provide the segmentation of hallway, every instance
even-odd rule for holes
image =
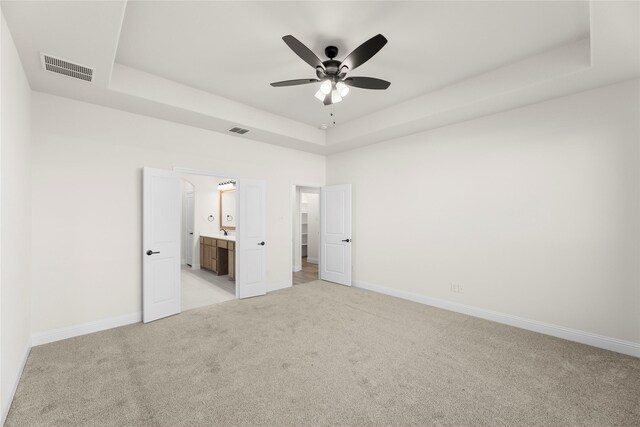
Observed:
[[[312,264],[307,262],[307,257],[302,257],[302,270],[298,272],[293,272],[293,286],[305,283],[320,279],[319,278],[318,269],[318,264]]]

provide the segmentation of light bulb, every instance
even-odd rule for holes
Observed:
[[[337,90],[334,89],[331,93],[331,100],[332,104],[341,102],[342,101],[342,97],[340,95]]]
[[[336,85],[336,88],[339,93],[341,97],[345,97],[349,92],[349,88],[346,84],[342,82],[338,82]]]
[[[332,88],[332,85],[330,81],[329,80],[325,80],[321,85],[320,87],[320,91],[325,94],[325,95],[330,93]]]
[[[318,90],[315,95],[316,98],[321,101],[324,101],[326,94],[323,93],[322,90]]]

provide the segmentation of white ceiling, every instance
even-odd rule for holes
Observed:
[[[242,137],[313,152],[327,154],[418,132],[640,76],[640,2],[533,1],[421,2],[262,2],[94,1],[4,1],[0,3],[32,89],[40,91],[221,132],[236,124],[251,130]],[[389,91],[353,90],[345,100],[334,107],[337,124],[324,131],[317,126],[329,122],[330,107],[325,107],[313,97],[314,85],[285,88],[270,88],[271,81],[313,77],[313,71],[280,40],[284,34],[293,34],[320,55],[328,43],[340,47],[339,60],[359,44],[378,33],[384,34],[390,42],[372,59],[351,74],[382,78],[392,82]],[[93,84],[41,70],[39,59],[40,51],[97,68]]]
[[[330,112],[335,112],[337,122],[342,123],[529,56],[589,36],[589,4],[584,2],[244,2],[128,2],[116,62],[315,126],[330,122]],[[269,86],[270,82],[299,78],[315,78],[315,71],[294,54],[280,38],[290,33],[308,46],[323,60],[326,45],[335,45],[341,50],[337,59],[342,59],[357,46],[377,33],[381,33],[390,41],[376,56],[351,74],[377,77],[393,82],[387,91],[355,90],[341,103],[328,108],[313,97],[318,85],[277,88]]]

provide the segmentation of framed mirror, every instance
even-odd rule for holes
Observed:
[[[220,228],[226,230],[236,230],[236,189],[229,190],[220,191],[219,195],[220,199]]]

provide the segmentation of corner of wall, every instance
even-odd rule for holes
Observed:
[[[0,132],[0,228],[0,291],[2,304],[0,304],[0,395],[0,420],[4,423],[23,371],[31,348],[31,263],[31,162],[33,93],[3,13],[0,9],[1,73]]]

